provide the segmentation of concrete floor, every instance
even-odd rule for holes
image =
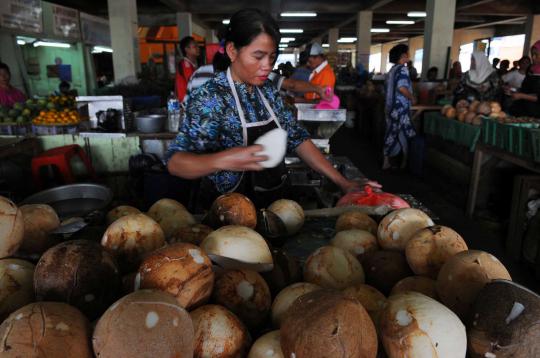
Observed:
[[[343,127],[331,138],[331,152],[336,155],[345,155],[369,178],[377,181],[383,185],[385,191],[393,193],[406,193],[411,194],[437,215],[441,219],[436,223],[454,228],[465,239],[470,249],[474,249],[486,251],[498,257],[505,265],[509,271],[514,281],[519,283],[535,291],[540,293],[540,281],[536,279],[532,270],[523,264],[509,259],[505,253],[503,244],[506,233],[506,226],[491,223],[475,219],[468,219],[464,213],[465,202],[460,205],[456,205],[450,196],[453,192],[466,190],[466,188],[457,188],[425,167],[421,178],[406,172],[390,172],[381,170],[381,155],[368,140],[359,136],[356,131]]]

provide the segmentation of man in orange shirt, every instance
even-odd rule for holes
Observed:
[[[180,42],[180,48],[183,58],[178,64],[175,80],[176,93],[179,100],[181,103],[183,101],[187,91],[187,86],[190,78],[197,68],[197,60],[200,54],[200,49],[196,41],[193,37],[189,36],[184,38]]]
[[[322,46],[317,43],[312,43],[305,49],[309,56],[308,61],[308,66],[312,71],[310,78],[310,83],[320,87],[330,87],[333,91],[335,84],[335,75],[324,55]],[[321,98],[318,94],[311,92],[305,94],[305,98],[309,100],[313,100]]]

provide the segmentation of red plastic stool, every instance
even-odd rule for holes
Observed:
[[[35,185],[39,188],[43,187],[40,169],[47,166],[55,166],[59,171],[66,185],[75,182],[75,177],[71,168],[70,161],[74,156],[78,156],[82,161],[86,168],[88,175],[95,180],[97,179],[94,169],[89,159],[83,149],[78,145],[66,145],[68,146],[57,147],[46,151],[33,158],[31,163],[32,169],[32,174]]]

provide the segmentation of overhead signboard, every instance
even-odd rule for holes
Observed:
[[[42,7],[41,0],[0,0],[0,27],[9,29],[20,30],[22,32],[41,33],[43,30]]]
[[[65,37],[76,38],[80,38],[80,33],[79,12],[76,10],[71,8],[58,5],[52,3],[53,29],[53,33],[58,36]]]
[[[81,12],[80,15],[82,38],[85,43],[96,45],[105,46],[111,46],[111,41],[109,24],[108,20],[103,18],[87,14]]]

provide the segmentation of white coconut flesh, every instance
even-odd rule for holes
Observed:
[[[284,157],[286,153],[287,141],[287,132],[280,128],[276,128],[266,133],[258,138],[257,139],[254,144],[260,145],[263,147],[263,151],[256,153],[256,155],[264,156],[268,156],[268,159],[259,163],[262,167],[267,168],[271,168],[275,167],[282,162]]]
[[[303,209],[298,203],[292,200],[285,199],[281,199],[272,203],[267,209],[272,212],[278,216],[282,220],[285,225],[288,234],[290,235],[294,234],[299,231],[302,227],[304,223],[305,217]]]
[[[367,251],[375,251],[378,247],[377,240],[375,236],[368,231],[356,229],[346,230],[338,232],[335,236],[331,241],[331,245],[334,246],[339,247],[349,252],[354,255],[359,255],[363,254]]]
[[[399,350],[399,357],[405,356],[410,357],[464,358],[466,354],[467,344],[466,330],[464,325],[454,313],[442,304],[422,294],[414,292],[408,292],[390,297],[382,315],[382,332],[383,342],[390,358],[398,357]],[[394,347],[393,352],[388,352],[388,347]]]
[[[281,349],[280,340],[280,330],[276,330],[267,333],[259,338],[255,342],[252,346],[247,358],[283,358],[283,354]]]

